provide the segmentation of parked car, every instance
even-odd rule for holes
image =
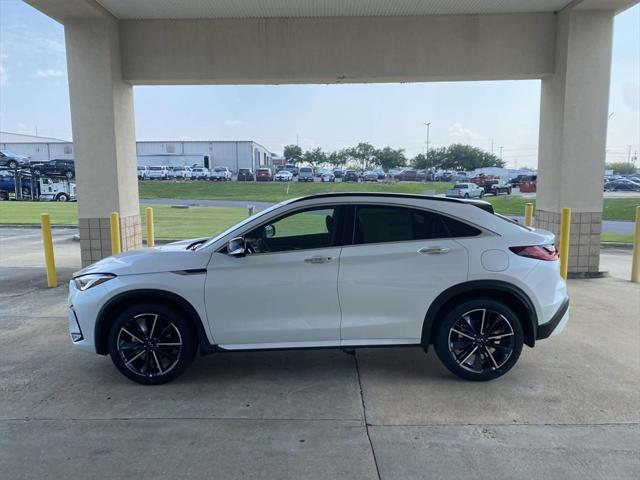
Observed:
[[[446,191],[446,197],[463,198],[481,198],[484,194],[484,190],[476,184],[469,182],[463,183],[458,183],[453,186],[453,188]]]
[[[4,149],[0,151],[0,167],[6,167],[10,169],[15,169],[19,167],[23,167],[28,166],[28,159],[21,155],[16,154],[8,150]]]
[[[313,182],[314,180],[314,172],[313,168],[309,167],[301,167],[300,169],[299,167],[298,180],[300,182]]]
[[[331,171],[325,171],[320,178],[321,178],[321,182],[335,182],[335,174]]]
[[[208,180],[210,177],[210,172],[208,168],[206,167],[198,166],[194,166],[196,167],[191,167],[191,180]]]
[[[401,173],[396,177],[401,181],[416,181],[417,177],[417,171],[413,169],[405,169],[401,171]]]
[[[238,170],[237,181],[254,181],[255,177],[254,172],[250,169],[244,168],[242,168]]]
[[[640,191],[640,184],[627,179],[614,180],[616,181],[609,182],[604,185],[604,191],[632,191],[636,192]]]
[[[293,199],[266,209],[215,236],[133,251],[106,258],[75,273],[69,285],[68,324],[72,343],[81,350],[110,356],[117,369],[128,378],[142,384],[162,384],[182,375],[198,352],[202,354],[235,351],[325,347],[348,348],[414,345],[426,350],[431,344],[444,365],[454,374],[469,380],[484,381],[501,377],[515,365],[525,344],[532,348],[536,342],[561,332],[569,320],[569,301],[551,231],[526,228],[495,213],[487,202],[401,194],[333,193]],[[276,300],[282,296],[282,282],[273,279],[289,278],[286,302]]]
[[[35,163],[30,166],[35,175],[62,175],[69,179],[75,178],[75,166],[73,160],[65,159],[54,159],[43,163]]]
[[[289,182],[293,180],[293,175],[290,171],[286,170],[281,170],[281,171],[277,173],[274,177],[274,181],[281,182]]]
[[[377,169],[373,169],[373,173],[374,171],[377,175],[378,176],[378,180],[385,180],[387,176],[387,175],[384,170],[385,169],[379,168],[375,168]]]
[[[270,168],[259,168],[257,169],[256,170],[256,181],[273,181],[273,175]]]
[[[167,166],[148,166],[148,179],[153,180],[166,180],[169,175],[169,170]]]
[[[170,169],[168,173],[168,177],[174,179],[183,179],[181,180],[191,179],[192,173],[191,167],[185,166],[175,166]]]
[[[138,180],[147,180],[148,178],[149,167],[145,166],[137,166],[137,174]]]
[[[374,171],[370,170],[366,170],[362,175],[362,180],[365,181],[377,182],[378,180],[378,174]]]
[[[212,169],[209,173],[209,180],[214,181],[232,181],[232,173],[228,167],[224,166],[219,166]]]
[[[397,180],[402,171],[403,170],[397,169],[392,169],[388,171],[387,176],[391,179]]]
[[[500,180],[492,179],[486,181],[478,186],[483,189],[485,195],[494,195],[505,194],[510,195],[512,192],[512,187],[511,185]]]
[[[344,175],[344,170],[340,169],[341,168],[337,168],[333,170],[334,177],[337,178],[342,178]]]
[[[358,173],[354,170],[346,170],[346,171],[342,180],[344,182],[359,182],[359,177]]]
[[[294,177],[298,176],[299,172],[299,170],[297,166],[293,164],[286,164],[284,168],[288,171],[291,172]]]

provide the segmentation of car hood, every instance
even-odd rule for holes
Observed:
[[[117,275],[124,275],[158,273],[172,271],[180,271],[206,268],[211,256],[211,251],[189,250],[188,247],[194,243],[208,238],[184,240],[150,248],[145,248],[126,252],[105,258],[82,269],[74,274],[76,276],[93,273],[111,273]]]

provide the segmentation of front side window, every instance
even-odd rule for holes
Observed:
[[[337,229],[339,222],[339,207],[321,207],[300,211],[287,215],[268,224],[263,225],[246,234],[245,239],[251,253],[263,253],[326,248],[336,245],[338,236]]]
[[[364,205],[357,207],[355,219],[354,244],[363,244],[414,241],[456,237],[478,236],[482,231],[463,222],[431,212],[403,207],[387,206],[368,206]]]

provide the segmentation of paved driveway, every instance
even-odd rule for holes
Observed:
[[[460,478],[560,479],[635,478],[640,470],[640,326],[640,287],[627,283],[629,252],[607,252],[602,263],[614,265],[612,278],[571,281],[572,319],[564,334],[525,349],[518,365],[505,377],[489,383],[468,383],[451,376],[439,363],[432,350],[427,354],[416,348],[358,350],[356,356],[333,350],[220,354],[197,359],[184,377],[162,387],[146,387],[131,383],[114,370],[108,358],[74,351],[66,332],[65,306],[66,286],[46,290],[36,236],[12,239],[0,230],[0,473],[6,479],[201,478],[355,478],[359,479]],[[56,241],[62,280],[68,280],[75,267],[77,245],[60,233]]]

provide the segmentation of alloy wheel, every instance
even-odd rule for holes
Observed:
[[[146,377],[156,377],[166,374],[175,368],[179,361],[183,346],[183,342],[179,330],[174,323],[155,313],[144,313],[134,316],[120,328],[116,342],[116,347],[124,366],[135,374]]]
[[[513,353],[515,346],[515,337],[513,328],[509,320],[499,312],[490,309],[481,308],[467,311],[459,317],[450,329],[448,339],[449,350],[455,362],[462,368],[468,371],[479,374],[496,370],[505,365]]]

